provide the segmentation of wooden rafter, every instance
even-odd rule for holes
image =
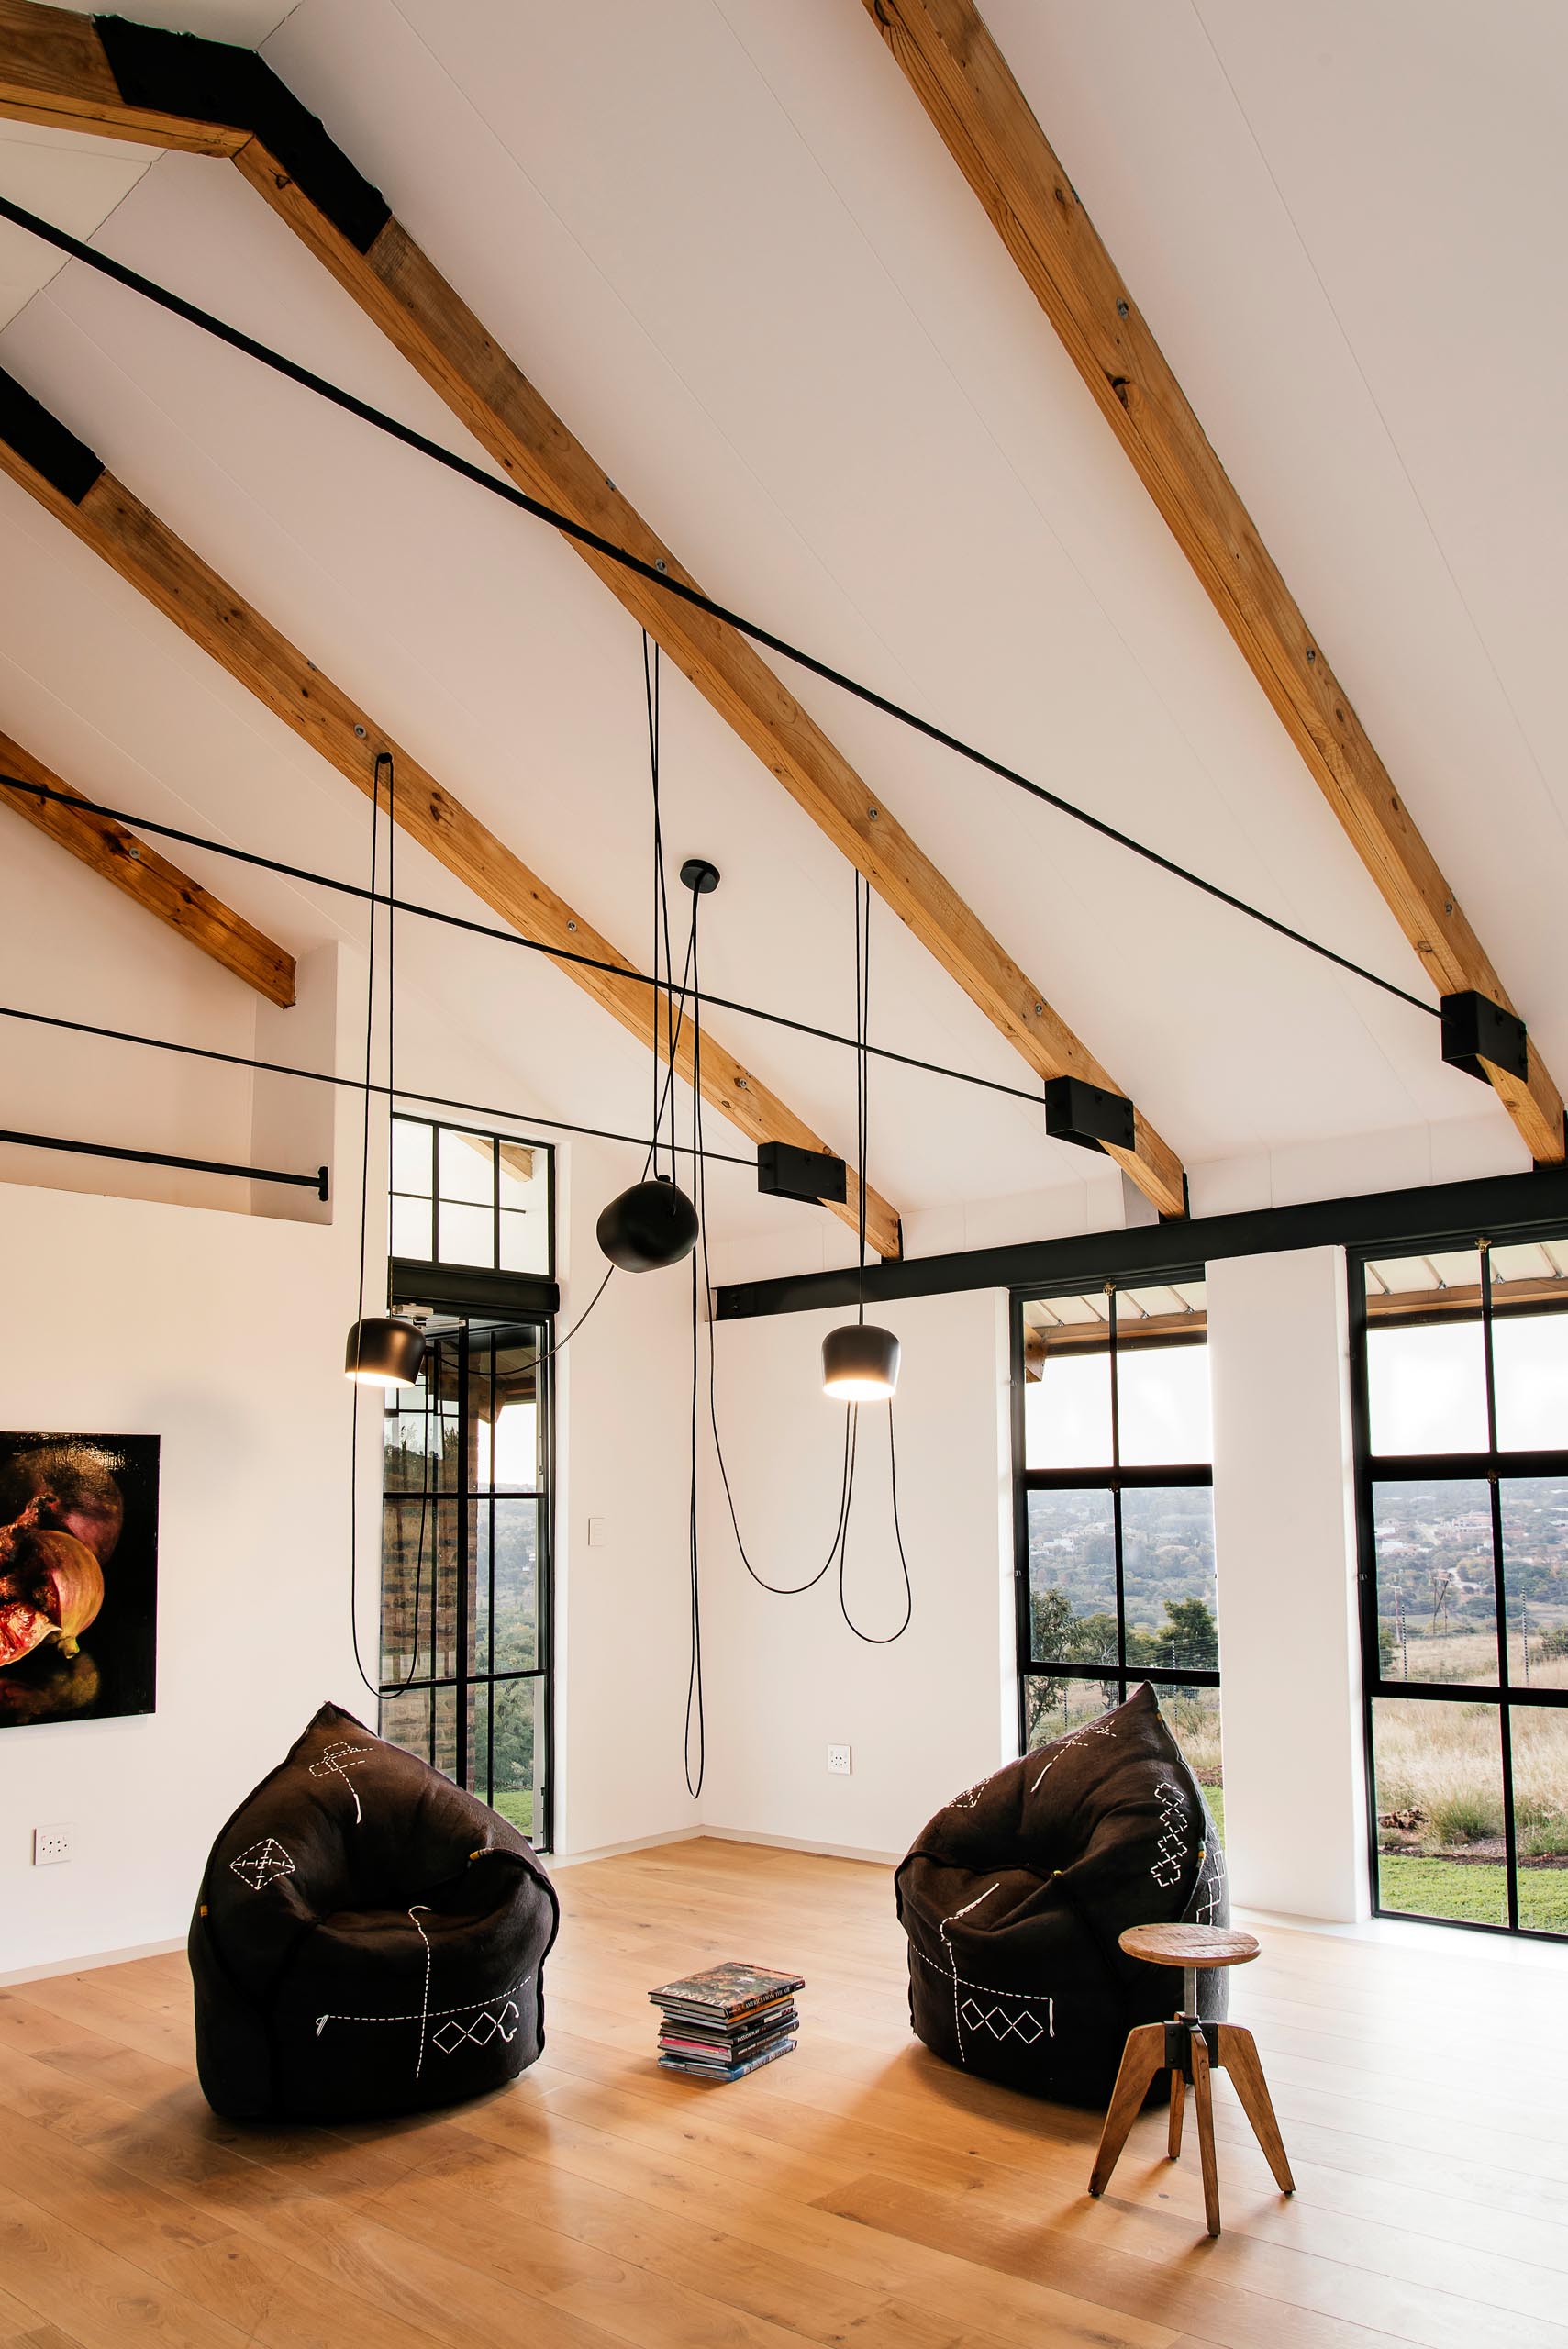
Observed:
[[[1512,1011],[1510,999],[1293,596],[973,0],[862,0],[883,38],[1042,307],[1396,919],[1442,996],[1474,990]],[[1563,1099],[1532,1041],[1524,1079],[1487,1064],[1491,1080],[1538,1163],[1562,1163],[1565,1154]]]
[[[24,0],[0,0],[0,113],[35,121],[74,114],[75,127],[154,143],[193,144],[192,137],[165,138],[164,129],[206,132],[208,151],[230,154],[244,175],[521,488],[687,584],[696,584],[498,345],[402,226],[389,215],[363,250],[258,134],[125,102],[96,33],[79,17]],[[839,849],[849,857],[1042,1080],[1072,1075],[1113,1094],[1123,1089],[1006,951],[743,636],[584,547],[575,550]],[[1133,1148],[1109,1152],[1163,1215],[1185,1213],[1184,1178],[1177,1154],[1139,1112]]]
[[[607,972],[564,961],[559,967],[644,1042],[653,1028],[649,991],[617,951],[485,827],[382,727],[106,469],[78,495],[68,495],[0,436],[0,468],[367,796],[373,795],[378,759],[389,754],[395,762],[396,818],[401,828],[526,938],[621,967]],[[778,1140],[817,1152],[828,1146],[710,1032],[702,1038],[703,1097],[753,1141]],[[900,1253],[897,1211],[867,1186],[867,1238],[884,1258]],[[858,1175],[850,1169],[846,1202],[833,1210],[854,1229],[858,1219]],[[690,1083],[693,1059],[689,1025],[676,1046],[676,1067]]]
[[[295,963],[292,955],[128,829],[88,808],[45,798],[0,780],[0,801],[274,1005],[289,1008],[295,1000]],[[11,738],[0,732],[0,774],[78,801],[83,796]]]

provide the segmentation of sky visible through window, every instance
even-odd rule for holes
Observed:
[[[1211,1457],[1212,1438],[1208,1367],[1204,1345],[1124,1347],[1118,1360],[1121,1462],[1126,1466],[1207,1461]],[[1112,1461],[1109,1354],[1102,1351],[1048,1355],[1039,1378],[1026,1387],[1026,1457],[1029,1466],[1040,1468],[1106,1466]]]
[[[1431,1326],[1369,1328],[1367,1351],[1372,1448],[1375,1453],[1401,1454],[1485,1450],[1488,1442],[1484,1341],[1479,1319]],[[1494,1324],[1498,1443],[1505,1450],[1560,1447],[1568,1434],[1568,1315],[1510,1316],[1499,1312]]]

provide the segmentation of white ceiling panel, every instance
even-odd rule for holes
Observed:
[[[1416,962],[1001,246],[855,0],[593,0],[568,11],[534,0],[300,0],[266,51],[580,438],[711,591],[1270,912],[1431,1000]],[[1553,653],[1563,602],[1568,464],[1539,421],[1568,385],[1568,328],[1547,293],[1564,193],[1562,18],[1519,0],[1477,64],[1469,12],[1313,0],[1310,38],[1285,0],[1150,11],[1137,0],[994,0],[989,21],[1549,1057],[1568,1064],[1568,1010],[1554,911],[1568,874]],[[573,552],[536,525],[84,272],[17,238],[0,272],[38,291],[0,339],[0,360],[623,952],[647,958],[649,804],[639,630]],[[1485,1097],[1438,1059],[1436,1021],[1330,967],[817,680],[787,682],[1190,1165],[1473,1117]],[[0,526],[24,560],[0,573],[0,720],[77,782],[171,807],[267,852],[359,873],[366,803],[16,492],[3,489]],[[78,161],[0,127],[0,186],[472,457],[458,423],[232,170],[83,139]],[[662,777],[670,851],[711,855],[725,877],[703,915],[706,984],[811,1023],[845,1028],[852,1004],[850,867],[690,686],[666,672]],[[639,1047],[536,957],[431,930],[407,944],[409,977],[534,1106],[615,1125],[647,1115]],[[872,1179],[908,1212],[1047,1191],[1081,1178],[1084,1155],[1046,1141],[1036,1105],[881,1063],[873,1075]],[[896,919],[879,907],[873,941],[873,1033],[892,1047],[1032,1091],[1024,1064]],[[850,1056],[806,1036],[716,1011],[715,1030],[840,1149],[854,1130]],[[191,864],[293,945],[360,930],[353,907],[307,885],[212,873]],[[235,4],[157,19],[255,39],[281,12]],[[406,872],[435,905],[477,908],[428,858]],[[1515,362],[1474,321],[1526,317]],[[736,1230],[770,1214],[732,1184]],[[1518,1151],[1496,1108],[1498,1165]]]

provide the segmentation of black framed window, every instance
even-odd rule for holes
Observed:
[[[1201,1272],[1154,1286],[1023,1297],[1014,1301],[1015,1520],[1020,1745],[1027,1750],[1095,1717],[1142,1679],[1152,1683],[1188,1761],[1216,1803],[1223,1799],[1218,1703],[1219,1670],[1205,1290]]]
[[[479,1795],[545,1849],[550,1842],[551,1663],[550,1322],[433,1322],[417,1384],[390,1393],[384,1423],[382,1641],[382,1678],[398,1690],[381,1704],[381,1732]]]
[[[1568,1937],[1568,1241],[1510,1241],[1505,1233],[1460,1250],[1401,1258],[1351,1257],[1360,1583],[1373,1904],[1379,1913],[1556,1938]]]
[[[391,1253],[395,1260],[548,1277],[553,1273],[553,1152],[546,1145],[398,1112],[392,1119]]]

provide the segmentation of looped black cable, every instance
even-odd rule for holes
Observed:
[[[892,1401],[889,1408],[890,1484],[894,1529],[905,1586],[906,1607],[903,1620],[895,1631],[882,1636],[862,1631],[849,1611],[846,1586],[847,1546],[855,1487],[860,1405],[847,1406],[838,1513],[834,1533],[822,1564],[800,1585],[784,1585],[770,1581],[754,1564],[745,1544],[724,1452],[717,1414],[711,1265],[708,1251],[705,1160],[702,1154],[702,1104],[700,1089],[695,1096],[694,1177],[699,1218],[699,1240],[693,1262],[700,1252],[708,1309],[708,1402],[715,1453],[735,1542],[746,1573],[758,1586],[773,1596],[798,1597],[819,1584],[838,1562],[838,1604],[849,1630],[865,1644],[888,1644],[901,1637],[912,1620],[912,1584],[899,1521]],[[855,872],[857,1042],[863,1039],[869,1021],[869,952],[870,889]],[[861,1184],[857,1222],[862,1285],[859,1317],[864,1321],[863,1276],[866,1245],[865,1141],[868,1133],[864,1052],[857,1054],[856,1130]],[[694,998],[701,998],[695,953],[693,959]],[[696,1342],[696,1297],[694,1285],[694,1350]]]
[[[898,1509],[895,1446],[894,1429],[894,1405],[891,1397],[887,1404],[891,1505],[893,1527],[905,1588],[905,1613],[896,1630],[882,1636],[865,1631],[854,1621],[848,1606],[845,1586],[847,1566],[848,1524],[840,1554],[839,1588],[840,1611],[851,1633],[865,1645],[892,1644],[901,1638],[912,1620],[913,1602],[911,1576],[905,1551]],[[858,1415],[859,1405],[850,1407]]]

